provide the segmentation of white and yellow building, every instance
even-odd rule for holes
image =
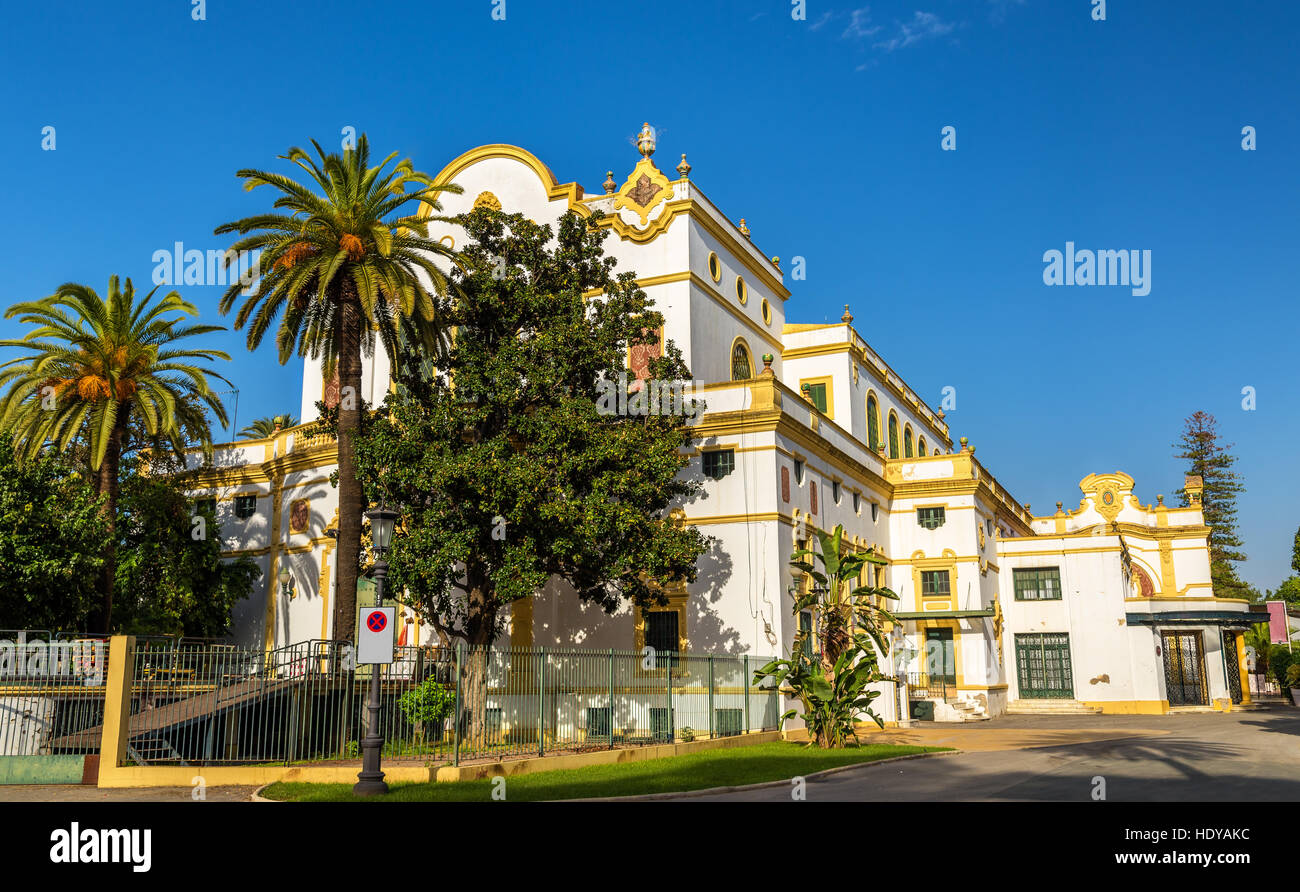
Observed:
[[[844,526],[848,541],[889,558],[878,578],[900,595],[893,651],[885,666],[912,681],[911,696],[931,698],[937,719],[976,717],[1048,703],[1057,708],[1159,713],[1180,705],[1224,706],[1241,699],[1241,632],[1248,624],[1245,603],[1214,597],[1198,480],[1187,480],[1191,508],[1142,505],[1125,473],[1089,474],[1077,509],[1036,517],[1001,486],[963,438],[955,444],[942,412],[933,410],[859,333],[848,310],[837,324],[787,323],[788,289],[779,259],[759,251],[743,219],[735,224],[700,191],[683,156],[672,177],[654,163],[654,137],[647,129],[639,145],[643,157],[621,181],[608,176],[602,191],[590,196],[576,183],[559,183],[544,162],[518,146],[488,145],[467,152],[444,167],[438,179],[464,188],[442,202],[449,217],[483,203],[547,222],[569,210],[605,213],[606,251],[632,271],[666,319],[662,335],[679,346],[708,407],[698,424],[688,473],[703,480],[704,494],[679,510],[717,543],[700,560],[698,582],[675,593],[667,607],[642,612],[627,605],[613,617],[582,605],[559,584],[518,605],[504,633],[513,645],[632,649],[647,643],[684,650],[764,656],[788,650],[800,620],[790,613],[790,553],[816,529]],[[271,647],[331,635],[338,494],[330,485],[334,444],[310,429],[326,387],[316,366],[307,366],[301,398],[302,425],[265,439],[221,445],[200,497],[217,499],[226,553],[252,555],[265,571],[260,591],[236,610],[236,636]],[[376,405],[389,387],[388,359],[379,351],[365,365],[362,397]],[[907,694],[888,686],[880,711],[890,720],[907,716]],[[465,233],[440,223],[430,233],[458,248]],[[428,631],[403,618],[405,642],[428,641]]]

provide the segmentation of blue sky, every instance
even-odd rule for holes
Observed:
[[[189,0],[96,4],[53,1],[10,5],[0,45],[4,108],[0,160],[10,172],[0,230],[10,260],[0,303],[40,297],[69,279],[104,288],[110,272],[148,281],[157,249],[224,247],[212,228],[263,206],[234,179],[237,167],[274,165],[276,155],[313,137],[336,144],[345,125],[367,132],[378,150],[399,150],[432,174],[465,149],[493,141],[526,146],[561,178],[597,192],[606,170],[627,171],[636,159],[630,141],[643,120],[658,126],[661,158],[688,152],[695,182],[732,218],[745,217],[765,253],[807,258],[807,281],[790,283],[789,321],[825,322],[850,304],[863,334],[933,406],[946,385],[958,391],[949,422],[1011,491],[1041,513],[1078,504],[1077,481],[1090,472],[1128,471],[1145,503],[1180,486],[1183,468],[1170,456],[1184,417],[1201,408],[1218,416],[1248,489],[1240,502],[1246,579],[1273,588],[1289,571],[1291,539],[1300,521],[1297,475],[1296,238],[1300,5],[1286,0],[1109,0],[1106,21],[1092,20],[1092,0],[916,0],[834,4],[808,0],[804,21],[793,20],[791,1],[622,3],[506,0],[504,21],[492,20],[493,0],[440,3],[208,0],[205,21],[193,21]],[[1081,248],[1151,250],[1152,292],[1140,298],[1124,287],[1046,287],[1042,255],[1070,241]],[[240,421],[300,406],[301,366],[278,366],[269,345],[250,356],[239,333],[214,338],[232,353]],[[215,321],[218,286],[181,288]],[[941,128],[957,128],[957,151],[940,150]],[[1258,150],[1243,152],[1241,129],[1257,128]],[[55,151],[41,150],[44,126],[55,126]],[[1242,388],[1256,388],[1256,409],[1242,409]]]

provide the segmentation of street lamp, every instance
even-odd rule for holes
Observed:
[[[295,586],[293,577],[287,567],[281,567],[278,576],[282,594],[287,598],[292,598]]]
[[[362,768],[352,791],[357,795],[368,796],[387,793],[389,788],[383,779],[385,773],[380,769],[382,747],[384,742],[380,722],[381,700],[381,664],[371,664],[371,679],[367,705],[368,723],[366,735],[361,741],[362,757]],[[375,607],[382,606],[384,586],[388,568],[385,557],[390,545],[397,512],[386,509],[381,502],[381,507],[368,511],[365,515],[371,522],[372,544],[376,557],[372,573],[375,583]]]

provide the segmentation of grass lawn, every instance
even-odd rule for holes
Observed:
[[[874,744],[854,746],[841,750],[820,750],[798,743],[779,741],[748,746],[713,750],[660,759],[536,773],[506,779],[506,797],[510,802],[624,796],[759,783],[803,776],[826,769],[918,753],[942,751],[947,748]],[[313,802],[336,801],[453,802],[491,801],[492,780],[458,782],[393,784],[388,796],[363,799],[353,796],[350,784],[276,783],[262,794],[274,800]]]

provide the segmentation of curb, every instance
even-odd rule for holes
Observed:
[[[271,783],[267,783],[254,790],[250,795],[250,801],[257,802],[277,803],[282,802],[279,800],[273,800],[261,795],[262,792],[272,785]]]
[[[747,791],[789,785],[789,778],[755,784],[726,786],[687,791],[680,791],[657,793],[634,796],[557,800],[547,800],[553,802],[587,802],[592,803],[613,802],[651,801],[692,798],[731,792]],[[835,767],[803,776],[808,782],[851,770],[868,768],[889,763],[924,758],[962,755],[964,751],[954,749],[948,751],[911,754]]]

